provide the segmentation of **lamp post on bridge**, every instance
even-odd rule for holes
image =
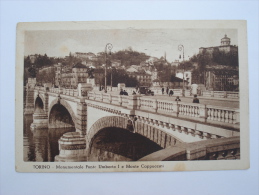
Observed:
[[[184,59],[184,47],[181,43],[179,46],[178,44],[178,49],[179,51],[183,51],[183,86],[182,95],[184,98],[185,94],[184,83],[184,74],[185,70]],[[181,54],[180,57],[181,59]]]
[[[111,55],[111,51],[113,47],[114,46],[110,43],[107,43],[105,47],[105,93],[107,93],[107,50],[109,53],[109,55]]]
[[[113,86],[112,87],[113,83],[113,72],[114,70],[115,72],[116,68],[111,66],[112,67],[107,68],[111,70],[111,90],[112,92],[112,88]]]

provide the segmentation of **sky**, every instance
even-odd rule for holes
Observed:
[[[167,61],[171,62],[175,60],[179,60],[179,56],[183,51],[178,51],[178,45],[184,45],[185,60],[198,53],[200,47],[204,47],[219,46],[221,40],[226,34],[231,40],[231,45],[238,45],[237,34],[237,29],[134,29],[130,29],[121,29],[89,30],[62,30],[58,31],[54,30],[26,31],[25,36],[25,46],[24,54],[25,56],[33,54],[46,54],[51,57],[63,57],[69,55],[69,52],[75,53],[76,52],[92,52],[94,53],[103,52],[107,43],[111,43],[113,45],[112,52],[114,52],[131,47],[133,50],[146,53],[148,55],[160,58],[166,54]]]

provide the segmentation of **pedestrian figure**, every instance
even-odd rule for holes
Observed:
[[[162,94],[164,94],[164,88],[162,88]]]
[[[172,89],[171,91],[170,89],[169,96],[173,96],[174,93]]]
[[[124,95],[124,93],[122,89],[121,90],[119,95]]]
[[[137,85],[136,87],[136,92],[138,92],[138,88],[139,89]]]
[[[169,87],[167,87],[166,92],[168,95],[169,91]]]
[[[136,95],[136,93],[137,92],[133,91],[132,95]]]
[[[193,103],[199,103],[199,98],[198,100],[197,95],[194,95]]]
[[[176,101],[181,101],[181,100],[178,95],[175,100]]]
[[[128,96],[128,94],[124,89],[123,94],[124,95]]]

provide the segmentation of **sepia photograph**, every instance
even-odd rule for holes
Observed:
[[[17,27],[16,84],[16,106],[16,171],[21,172],[107,172],[140,171],[181,171],[204,170],[249,169],[248,81],[248,73],[246,39],[246,21],[118,21],[106,22],[64,22],[42,23],[19,23]]]

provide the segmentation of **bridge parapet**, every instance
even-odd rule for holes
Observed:
[[[206,160],[221,160],[240,159],[240,137],[229,137],[231,138],[226,138],[202,141],[190,143],[180,143],[162,150],[155,152],[140,159],[139,161],[175,161]]]
[[[72,89],[58,88],[50,88],[50,89],[49,91],[53,93],[56,93],[65,95],[77,97],[78,95],[78,90],[76,89]]]
[[[121,96],[128,100],[127,106],[123,106],[95,100],[92,102],[93,95],[91,98],[86,101],[87,105],[103,111],[125,117],[132,121],[135,121],[135,126],[139,129],[144,129],[147,127],[153,127],[159,129],[164,132],[178,139],[183,142],[193,142],[198,141],[204,139],[215,139],[225,137],[239,136],[239,129],[235,129],[220,125],[215,125],[209,124],[195,120],[186,120],[187,118],[182,117],[178,117],[167,112],[166,111],[168,110],[156,112],[149,110],[149,106],[147,109],[137,109],[138,107],[137,103],[139,96]],[[151,100],[153,104],[155,99],[148,99]],[[199,105],[204,107],[204,105]],[[202,111],[205,112],[205,110]]]
[[[178,117],[202,122],[207,123],[222,125],[234,128],[239,128],[239,109],[209,105],[201,104],[189,103],[179,102],[149,98],[144,97],[136,95],[128,96],[117,95],[105,94],[101,93],[89,92],[89,99],[108,103],[125,107],[129,108],[134,107],[134,109],[146,111]]]

